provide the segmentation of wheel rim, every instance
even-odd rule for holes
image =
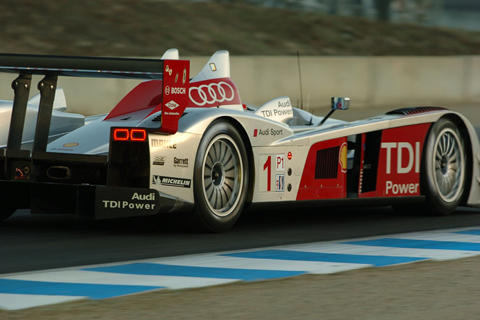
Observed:
[[[224,217],[230,214],[236,207],[239,201],[242,190],[242,179],[243,165],[239,150],[233,139],[226,135],[218,135],[208,145],[202,165],[203,186],[204,196],[207,204],[212,212],[219,217]]]
[[[464,166],[465,165],[463,151],[461,142],[456,132],[449,128],[445,128],[438,136],[435,146],[435,155],[433,160],[434,164],[434,182],[440,196],[445,202],[453,202],[457,199],[462,190],[465,169]]]

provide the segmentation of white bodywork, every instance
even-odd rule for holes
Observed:
[[[49,135],[49,140],[51,141],[59,137],[84,125],[85,119],[84,115],[64,112],[67,108],[65,95],[63,89],[59,88],[56,90]],[[22,140],[22,149],[29,149],[33,143],[37,119],[40,96],[38,93],[28,101]],[[7,143],[10,125],[13,103],[12,101],[0,100],[0,148],[6,147]]]
[[[271,154],[278,154],[285,155],[290,151],[293,155],[292,160],[287,160],[287,168],[292,168],[292,176],[285,175],[285,185],[291,184],[293,190],[281,192],[262,192],[260,184],[261,179],[255,179],[252,202],[264,202],[295,201],[305,165],[308,152],[313,143],[373,131],[423,123],[431,123],[448,114],[454,114],[464,121],[470,134],[474,157],[473,162],[473,177],[480,177],[480,143],[473,127],[462,115],[448,111],[441,111],[415,116],[406,117],[394,115],[384,115],[349,123],[333,119],[329,119],[320,127],[314,125],[308,126],[291,126],[269,120],[249,112],[229,111],[228,118],[239,123],[246,133],[254,155],[254,162],[251,166],[255,172],[257,178],[261,173],[263,164],[261,160],[262,155]],[[152,140],[159,139],[168,140],[176,148],[151,147],[151,162],[157,158],[165,157],[165,165],[160,167],[152,164],[151,169],[152,175],[159,175],[167,173],[173,177],[193,177],[193,165],[202,135],[210,124],[217,119],[226,117],[225,112],[221,109],[187,109],[186,114],[180,121],[181,132],[171,136],[165,136],[153,134],[148,135],[152,146]],[[194,203],[193,188],[174,188],[158,185],[152,181],[150,187],[158,190],[163,193],[173,195],[187,202]],[[473,179],[467,204],[473,206],[480,206],[480,189],[478,179]],[[174,158],[188,159],[188,166],[174,166]],[[268,135],[254,137],[255,128],[269,131]],[[313,122],[317,124],[324,118],[313,116]]]

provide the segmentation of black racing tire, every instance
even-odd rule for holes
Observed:
[[[247,152],[241,136],[237,130],[230,122],[223,120],[217,120],[208,127],[202,138],[197,152],[194,171],[194,195],[195,205],[194,214],[202,229],[212,232],[223,232],[229,229],[234,225],[241,213],[246,199],[248,186],[249,166]]]
[[[465,144],[460,131],[455,123],[446,118],[442,118],[433,125],[428,136],[424,150],[424,154],[421,173],[421,191],[426,197],[426,201],[424,204],[424,209],[427,214],[442,215],[447,215],[453,212],[461,202],[464,196],[467,173],[467,158],[465,150]]]
[[[15,208],[8,207],[4,207],[0,209],[0,222],[1,222],[7,219],[14,214],[16,210]]]

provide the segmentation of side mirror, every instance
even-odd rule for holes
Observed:
[[[350,98],[346,97],[332,97],[331,100],[331,110],[322,120],[319,124],[318,126],[320,126],[337,110],[346,110],[349,108],[350,104]]]
[[[332,97],[331,100],[331,110],[345,110],[349,109],[350,103],[350,98],[346,97]]]

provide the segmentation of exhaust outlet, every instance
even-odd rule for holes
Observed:
[[[68,167],[62,166],[53,166],[47,169],[47,177],[51,179],[59,180],[63,180],[70,179],[71,175],[70,170]]]

